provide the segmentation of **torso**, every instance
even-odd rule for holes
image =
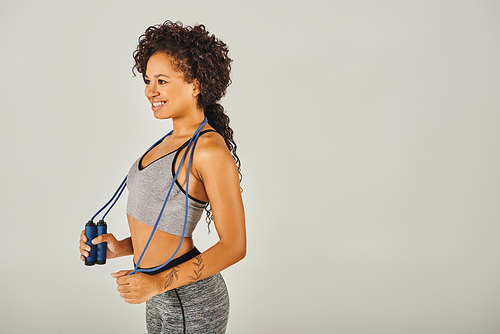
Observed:
[[[169,259],[178,247],[181,237],[157,229],[140,264],[140,268],[148,268],[155,267],[164,263]],[[134,252],[134,262],[137,263],[148,240],[153,228],[149,225],[143,223],[128,214],[127,216]],[[168,136],[159,144],[148,152],[142,159],[142,167],[146,167],[153,162],[169,153],[175,151],[191,137],[178,137]],[[196,171],[196,148],[195,151],[189,179],[189,187],[188,191],[189,195],[202,201],[208,201],[204,186],[199,176]],[[191,237],[183,239],[181,247],[175,257],[176,258],[188,252],[194,247],[194,243]],[[186,181],[187,163],[184,163],[177,178],[184,190],[186,187]],[[180,159],[177,159],[175,166],[175,171],[179,167]],[[200,137],[200,141],[204,136],[213,135],[218,135],[215,133],[208,133]],[[211,129],[209,126],[205,126],[202,130]],[[185,153],[183,148],[179,155]]]
[[[166,262],[176,250],[181,239],[181,237],[164,232],[160,230],[156,230],[145,254],[140,264],[140,268],[149,268],[158,266]],[[127,215],[128,222],[134,251],[134,262],[136,264],[150,236],[152,229],[152,227],[137,220],[131,216]],[[176,258],[190,251],[194,246],[193,238],[184,238],[181,248],[178,252]]]

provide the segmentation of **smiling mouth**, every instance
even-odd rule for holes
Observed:
[[[160,106],[166,103],[164,102],[156,102],[151,104],[155,107],[156,107]]]

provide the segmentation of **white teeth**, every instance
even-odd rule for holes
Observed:
[[[154,105],[152,106],[157,107],[164,104],[166,102],[156,102],[152,104]]]

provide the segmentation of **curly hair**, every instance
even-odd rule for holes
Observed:
[[[197,78],[200,92],[197,97],[197,106],[203,110],[209,124],[224,138],[226,145],[231,153],[238,169],[240,184],[242,179],[240,159],[236,153],[237,146],[233,138],[233,131],[229,125],[230,120],[222,105],[218,103],[226,93],[227,87],[231,84],[230,73],[232,60],[228,56],[229,51],[226,44],[207,31],[204,25],[183,26],[182,22],[174,22],[167,20],[162,24],[151,26],[147,28],[144,34],[139,37],[139,44],[133,54],[135,62],[132,71],[135,76],[135,69],[145,77],[147,63],[150,57],[157,53],[164,53],[172,58],[174,68],[183,74],[186,82],[191,83]],[[205,208],[207,213],[206,220],[209,226],[213,218],[209,202]]]

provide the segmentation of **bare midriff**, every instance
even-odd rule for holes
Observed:
[[[142,268],[150,268],[158,266],[166,262],[172,255],[178,247],[181,239],[180,236],[173,235],[157,229],[154,234],[145,254],[141,261],[140,266]],[[132,217],[127,215],[131,236],[134,253],[134,262],[137,263],[149,238],[152,231],[153,227],[143,223]],[[182,245],[180,249],[174,258],[176,258],[188,252],[194,247],[192,238],[184,238]]]

